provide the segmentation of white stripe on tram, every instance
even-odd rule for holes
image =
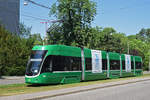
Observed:
[[[30,61],[42,61],[42,59],[30,59]]]

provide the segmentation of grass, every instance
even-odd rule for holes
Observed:
[[[150,77],[150,74],[144,74],[146,75],[135,77],[130,77],[126,78],[112,79],[104,80],[92,81],[77,83],[71,84],[57,85],[53,85],[37,86],[30,85],[23,83],[25,84],[18,84],[4,85],[0,85],[0,96],[7,96],[20,94],[31,93],[43,91],[56,90],[66,88],[68,88],[80,86],[85,86],[95,84],[99,84],[111,82],[116,81],[124,80],[133,79],[137,78]]]

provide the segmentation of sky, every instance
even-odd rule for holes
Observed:
[[[118,32],[124,33],[127,35],[131,35],[135,34],[139,32],[141,28],[150,28],[150,12],[149,14],[150,6],[150,0],[91,0],[97,3],[97,14],[92,24],[93,27],[98,26],[105,28],[103,27],[112,27]],[[31,3],[28,3],[28,5],[24,6],[24,0],[21,0],[20,7],[20,22],[24,23],[26,26],[31,27],[32,27],[32,33],[41,33],[42,36],[46,35],[45,34],[45,24],[40,23],[42,22],[46,22],[43,20],[39,20],[41,19],[56,20],[56,18],[53,18],[49,16],[49,9],[43,8],[35,5]],[[56,0],[31,0],[46,6],[51,7],[52,4],[56,2]]]

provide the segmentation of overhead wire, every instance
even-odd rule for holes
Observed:
[[[51,21],[50,20],[43,18],[36,17],[31,15],[24,14],[20,14],[23,16],[28,17],[39,20]],[[1,7],[0,5],[0,8],[5,10],[10,13],[13,13],[14,15],[18,15],[18,12],[11,10],[7,8]]]
[[[34,14],[30,12],[24,11],[26,10],[21,10],[20,13],[23,14],[34,16],[37,16],[41,18],[47,19],[51,18],[48,16],[42,16],[38,14]]]
[[[51,9],[51,8],[46,6],[39,3],[37,3],[31,0],[24,0],[26,1],[36,5],[47,9]]]
[[[29,15],[23,14],[21,14],[22,16],[27,17],[38,20],[50,21],[50,20],[43,18],[41,18]]]

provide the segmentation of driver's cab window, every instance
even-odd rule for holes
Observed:
[[[43,73],[44,72],[51,72],[52,70],[52,56],[47,56],[45,60],[44,61],[41,72]]]

